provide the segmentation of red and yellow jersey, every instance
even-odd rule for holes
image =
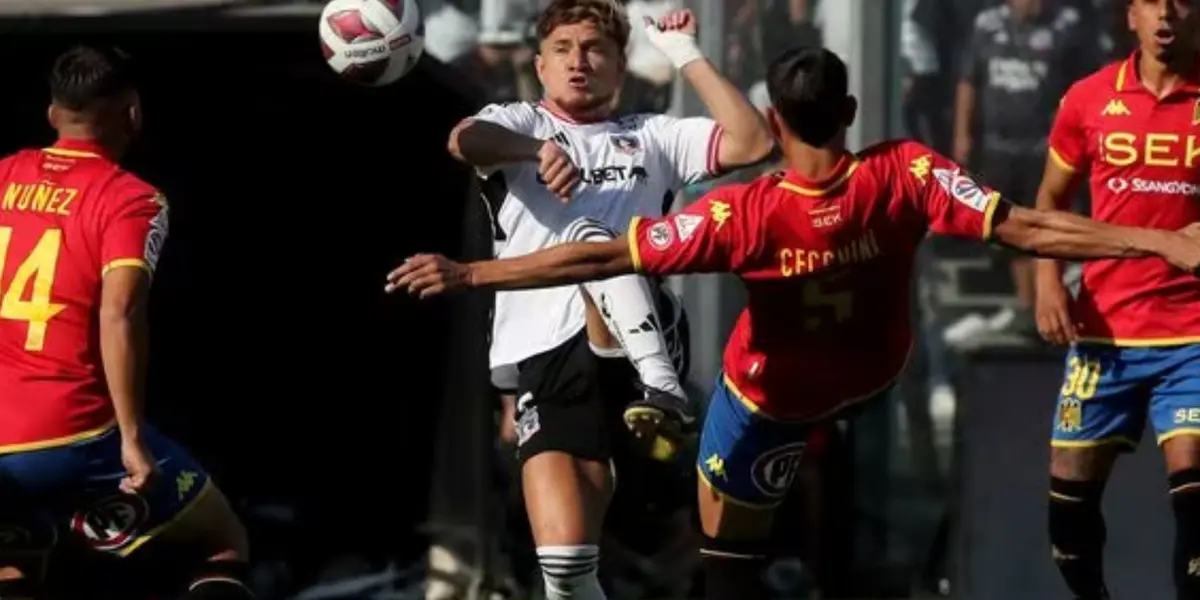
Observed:
[[[103,274],[113,269],[129,267],[152,271],[167,230],[167,210],[158,191],[104,157],[98,146],[86,141],[62,140],[50,149],[22,151],[0,160],[0,453],[54,446],[104,432],[114,420],[99,350],[98,317]]]
[[[854,402],[870,397],[892,385],[907,361],[913,342],[909,308],[910,282],[915,252],[928,231],[987,240],[999,195],[978,185],[957,165],[916,142],[902,141],[880,144],[856,156],[846,154],[827,181],[811,182],[790,171],[745,184],[719,187],[680,213],[657,219],[635,219],[629,230],[630,250],[637,271],[659,275],[689,272],[732,272],[740,276],[748,291],[748,302],[729,339],[723,359],[727,384],[749,407],[777,419],[805,420],[823,417]]]
[[[1137,54],[1126,60],[1108,66],[1075,83],[1063,98],[1050,135],[1050,156],[1059,167],[1070,172],[1089,171],[1093,219],[1114,224],[1174,230],[1200,220],[1200,85],[1197,77],[1159,99],[1142,85],[1137,73]],[[1157,346],[1200,342],[1200,279],[1173,267],[1159,257],[1128,260],[1099,260],[1085,264],[1080,294],[1073,307],[1074,319],[1082,325],[1081,335],[1086,341],[1129,346]]]

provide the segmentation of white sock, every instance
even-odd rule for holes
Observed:
[[[597,571],[599,551],[597,545],[569,545],[567,546],[538,546],[537,553],[543,573],[544,587],[545,600],[605,600],[606,598],[597,577]]]
[[[602,281],[586,282],[583,287],[599,310],[608,328],[624,349],[644,385],[684,398],[684,393],[661,330],[661,321],[656,312],[653,290],[646,279],[637,275],[626,275]],[[602,223],[590,218],[582,218],[573,222],[565,229],[563,237],[571,241],[607,242],[615,238],[615,233]]]
[[[599,310],[608,328],[620,343],[629,359],[638,371],[641,380],[644,385],[684,398],[684,393],[661,330],[661,322],[656,312],[651,286],[645,278],[635,275],[627,275],[605,280],[585,283],[584,287]]]

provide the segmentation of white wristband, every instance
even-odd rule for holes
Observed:
[[[647,25],[645,29],[648,40],[669,59],[676,69],[681,69],[686,65],[694,61],[704,59],[704,55],[698,46],[693,36],[677,31],[662,31],[655,25]]]

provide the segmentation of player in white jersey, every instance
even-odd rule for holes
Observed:
[[[456,127],[449,137],[450,152],[492,178],[502,174],[508,191],[497,220],[507,240],[501,256],[516,256],[602,232],[567,226],[585,216],[620,231],[634,215],[659,216],[679,188],[728,168],[756,162],[768,154],[774,143],[758,112],[702,55],[695,42],[696,22],[690,11],[677,11],[644,26],[650,39],[683,73],[715,119],[641,115],[612,119],[615,100],[625,75],[625,53],[631,28],[620,6],[611,0],[553,0],[537,21],[539,48],[535,66],[545,92],[540,104],[492,105]],[[542,568],[548,600],[604,598],[595,574],[601,525],[611,489],[609,462],[611,452],[597,358],[589,342],[587,322],[587,298],[599,306],[608,330],[628,356],[664,414],[673,410],[684,413],[683,393],[665,345],[650,283],[641,277],[627,276],[586,285],[496,294],[491,355],[492,367],[517,364],[517,434],[526,504]]]

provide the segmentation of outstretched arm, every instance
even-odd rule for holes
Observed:
[[[1067,212],[1055,210],[1035,210],[1001,202],[993,219],[993,235],[995,240],[1007,246],[1046,258],[1082,260],[1160,256],[1183,270],[1193,271],[1200,267],[1200,244],[1185,235],[1175,232],[1118,226],[1099,222]]]
[[[482,261],[463,264],[452,261],[440,255],[415,255],[389,274],[385,291],[392,292],[403,289],[422,298],[429,296],[475,288],[486,288],[511,290],[547,287],[604,279],[635,272],[627,236],[622,236],[607,242],[578,242],[559,245],[545,250],[514,258]]]

